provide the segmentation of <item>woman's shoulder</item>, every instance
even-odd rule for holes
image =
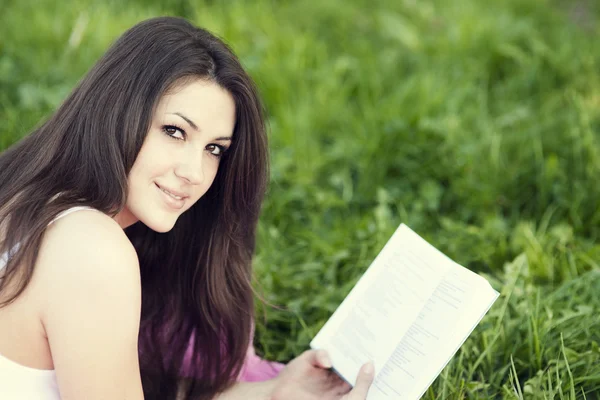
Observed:
[[[34,280],[37,280],[36,309],[42,331],[48,341],[54,367],[58,376],[63,376],[61,392],[81,394],[81,391],[94,387],[97,392],[114,390],[108,387],[98,388],[99,382],[115,382],[131,391],[140,392],[137,346],[141,308],[141,282],[136,252],[120,226],[110,217],[94,210],[81,210],[61,217],[49,226],[41,246],[35,269]],[[90,373],[101,371],[102,379],[90,378]]]
[[[36,274],[44,286],[61,286],[70,284],[79,285],[88,285],[90,290],[96,289],[100,285],[106,284],[107,280],[116,280],[139,286],[139,265],[136,251],[120,226],[109,216],[101,212],[90,209],[70,213],[56,220],[48,227],[40,248],[36,263]],[[138,291],[132,290],[133,295]]]
[[[61,252],[87,253],[91,251],[95,253],[107,251],[123,253],[136,253],[123,230],[113,218],[97,210],[90,208],[71,209],[58,216],[48,227],[41,247],[58,248]]]

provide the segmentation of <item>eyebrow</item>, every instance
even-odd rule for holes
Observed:
[[[178,112],[174,112],[176,113],[171,113],[178,116],[185,120],[190,126],[196,130],[199,130],[198,126],[191,120],[184,115]]]
[[[184,115],[178,112],[176,112],[171,114],[176,115],[185,120],[191,127],[197,131],[199,131],[200,130],[196,124],[190,119]],[[224,137],[219,137],[214,139],[214,140],[221,141],[229,141],[233,140],[231,136],[222,136]]]

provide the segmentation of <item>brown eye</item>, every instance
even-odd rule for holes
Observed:
[[[222,146],[213,144],[211,144],[206,147],[206,148],[211,154],[217,157],[221,157],[225,150],[226,149]]]
[[[185,132],[181,129],[175,126],[167,125],[166,125],[162,128],[164,133],[168,136],[178,140],[182,140],[185,139]]]

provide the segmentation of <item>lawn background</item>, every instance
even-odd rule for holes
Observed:
[[[40,123],[54,109],[120,33],[142,19],[159,15],[182,15],[218,34],[231,44],[259,86],[268,112],[272,166],[270,190],[263,209],[255,265],[257,286],[264,299],[280,308],[258,306],[256,347],[265,357],[285,361],[302,352],[402,221],[456,261],[486,277],[502,295],[423,398],[600,399],[600,184],[600,5],[592,1],[512,0],[394,0],[218,1],[154,0],[65,2],[1,0],[0,15],[0,149],[4,149]]]

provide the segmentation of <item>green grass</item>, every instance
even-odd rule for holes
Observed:
[[[256,345],[269,358],[288,360],[301,352],[356,282],[400,222],[404,222],[459,263],[487,277],[502,296],[425,395],[424,399],[600,399],[600,108],[600,7],[592,1],[511,0],[283,1],[153,1],[60,3],[52,1],[27,2],[11,0],[0,6],[0,149],[10,145],[48,115],[123,29],[148,16],[178,13],[219,34],[232,45],[259,85],[269,113],[272,172],[271,184],[259,229],[256,275],[265,299],[281,308],[260,307]]]

